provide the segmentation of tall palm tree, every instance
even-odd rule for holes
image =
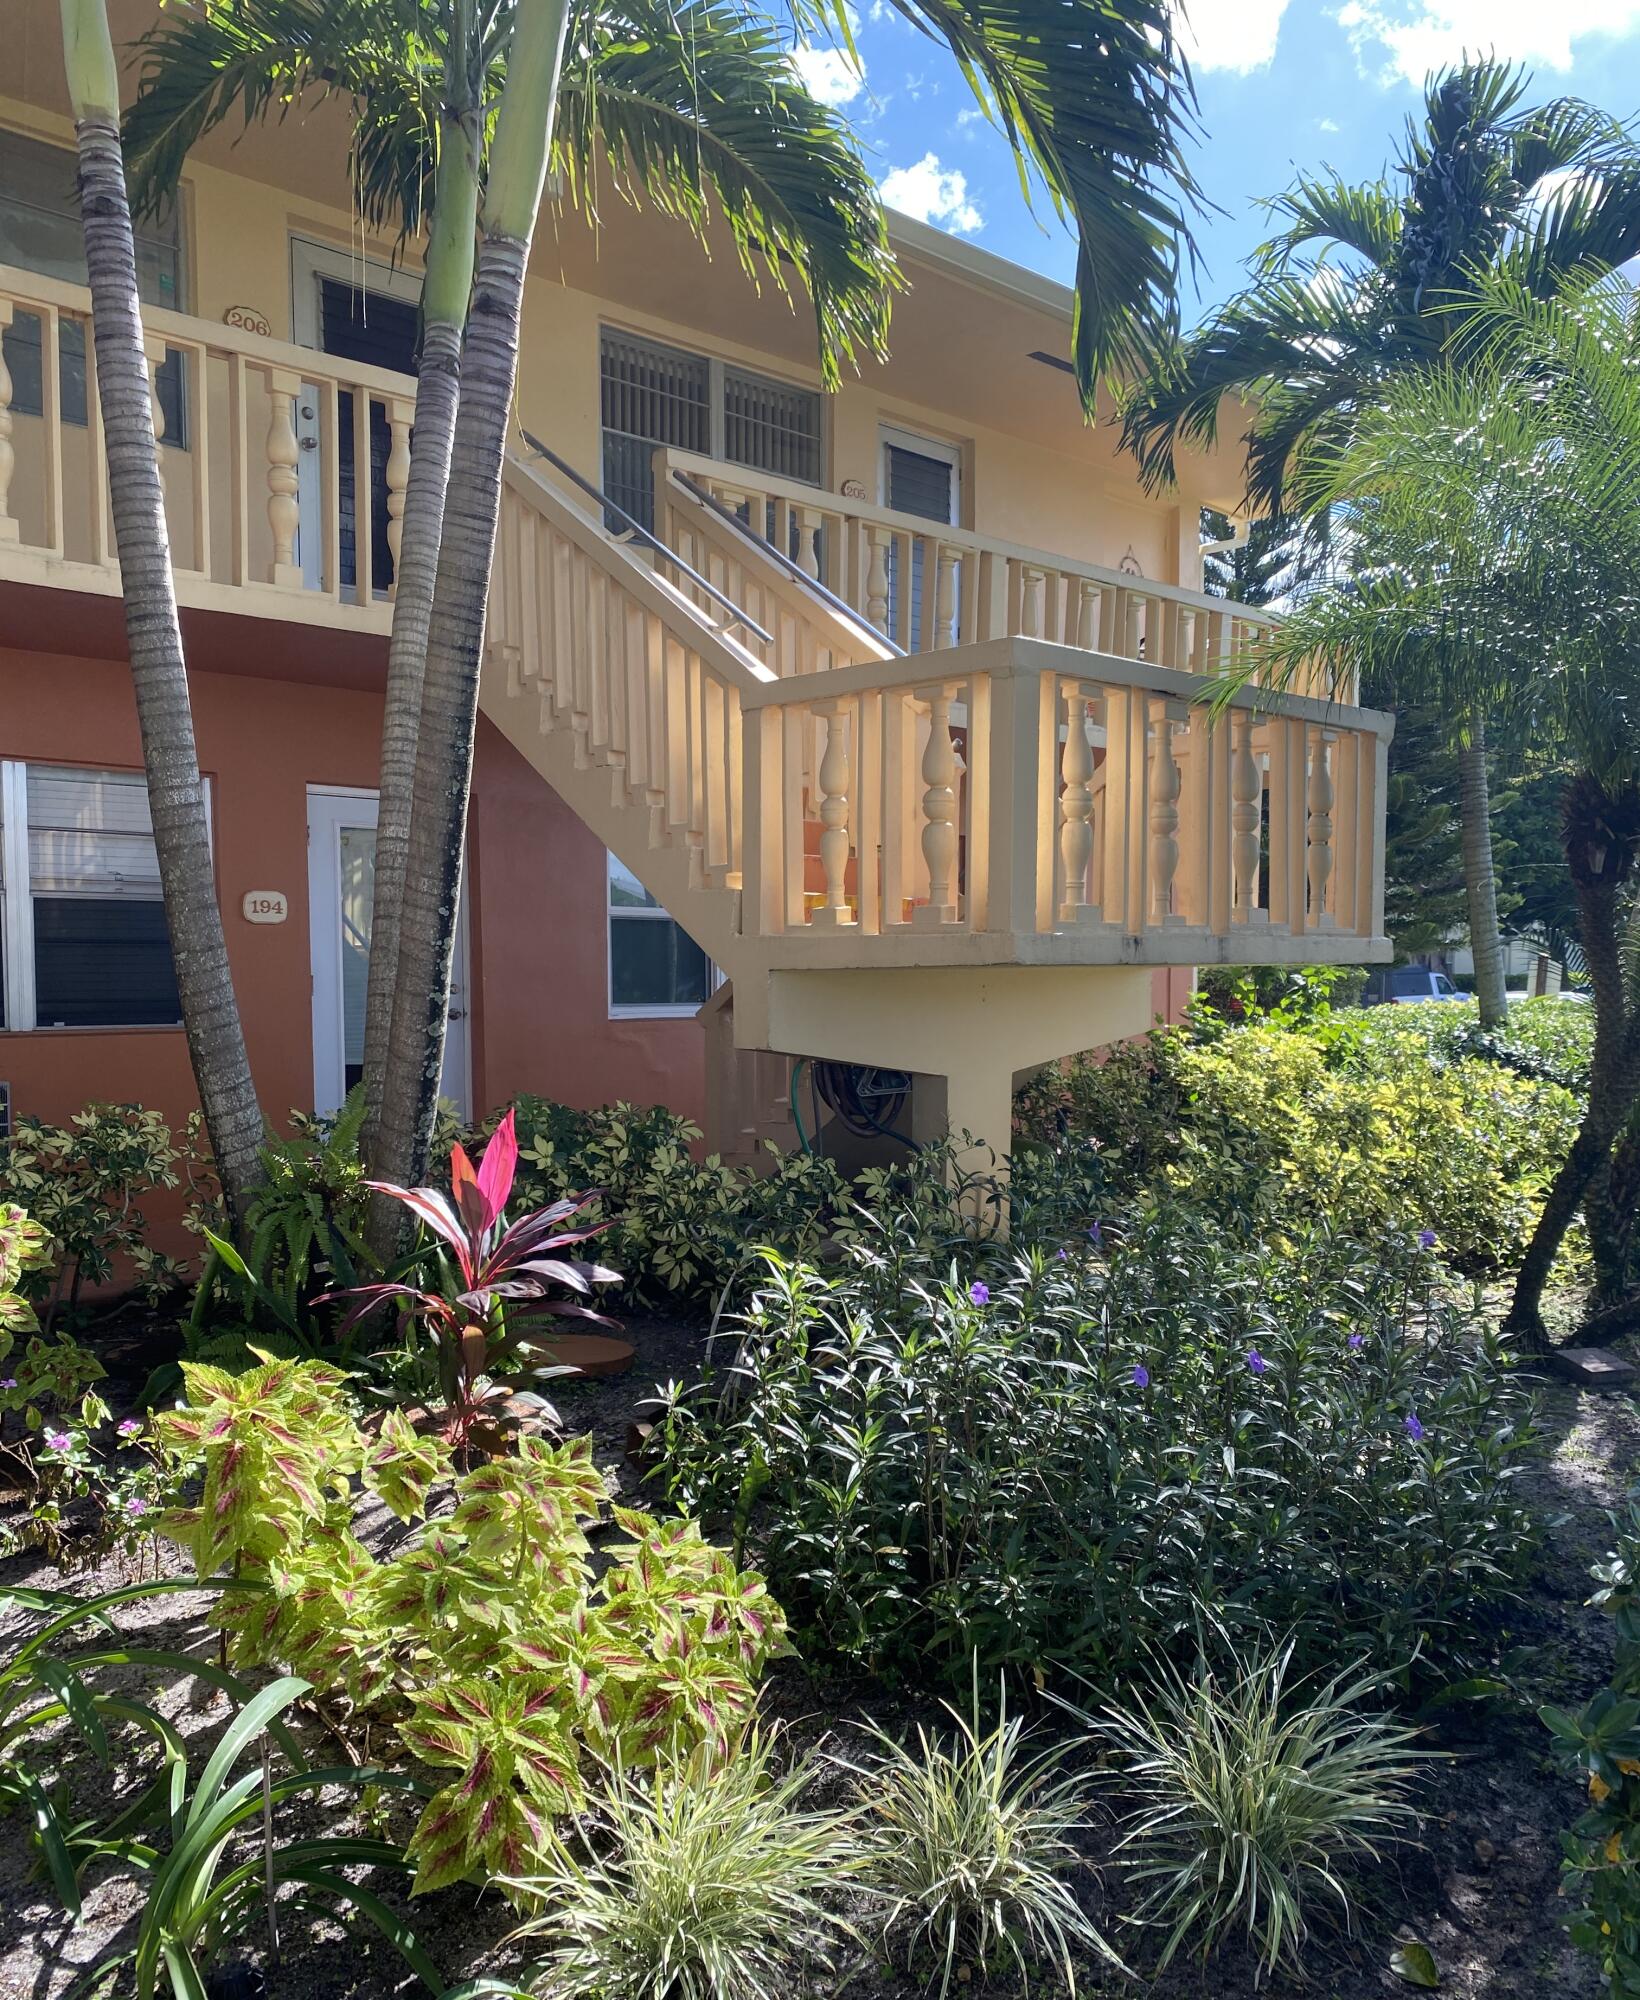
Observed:
[[[199,12],[163,21],[143,39],[144,76],[125,125],[125,147],[140,200],[150,208],[174,194],[192,145],[237,110],[249,121],[328,97],[346,101],[353,117],[352,176],[367,224],[427,235],[413,441],[400,544],[384,706],[372,945],[363,1071],[369,1118],[365,1141],[375,1152],[398,976],[398,935],[420,731],[424,667],[458,398],[462,339],[472,281],[476,211],[489,134],[506,77],[506,8],[461,0],[212,0]],[[857,349],[881,349],[893,269],[875,191],[842,123],[804,91],[776,38],[705,0],[674,10],[648,0],[584,15],[571,46],[554,161],[571,197],[590,200],[604,177],[704,233],[713,210],[728,222],[745,266],[786,290],[790,268],[814,298],[822,359],[829,373]],[[382,1231],[399,1220],[393,1204],[384,1204]]]
[[[1151,483],[1170,479],[1178,442],[1213,443],[1224,398],[1254,405],[1247,436],[1249,503],[1272,514],[1292,504],[1294,468],[1318,441],[1336,442],[1401,379],[1462,353],[1471,330],[1462,299],[1473,274],[1508,263],[1532,292],[1549,297],[1570,270],[1611,270],[1640,250],[1640,151],[1621,122],[1574,98],[1522,109],[1530,78],[1518,69],[1490,61],[1467,64],[1429,80],[1421,122],[1410,121],[1391,177],[1356,186],[1329,176],[1305,176],[1269,205],[1282,227],[1255,255],[1252,282],[1194,331],[1127,403],[1123,435]],[[1491,844],[1487,716],[1448,709],[1456,718],[1466,886],[1482,1018],[1491,1024],[1507,1013]],[[1437,659],[1433,684],[1404,662],[1414,698],[1440,695]]]
[[[75,123],[82,218],[91,301],[95,360],[125,620],[163,898],[190,1057],[225,1201],[236,1225],[261,1174],[262,1121],[237,1009],[218,902],[171,564],[137,288],[131,217],[120,149],[118,74],[103,0],[62,0],[65,66]]]
[[[470,12],[488,76],[505,63],[483,198],[477,263],[423,675],[421,723],[377,1155],[383,1173],[411,1179],[424,1161],[436,1101],[476,716],[478,671],[527,256],[549,155],[578,124],[573,82],[581,49],[626,36],[634,7],[585,1],[573,12],[561,0],[474,0]],[[1175,40],[1171,0],[893,0],[900,13],[950,50],[972,88],[1078,235],[1077,305],[1071,349],[1089,411],[1102,374],[1145,364],[1176,329],[1175,286],[1181,246],[1189,241],[1180,208],[1196,195],[1182,151],[1193,99]],[[686,214],[699,203],[700,140],[679,148],[675,116],[622,155],[669,171]],[[741,0],[702,0],[692,12],[701,29],[767,55],[778,48],[766,20]],[[364,148],[374,158],[416,158],[400,137],[438,128],[412,104],[389,96],[389,108],[365,121]],[[697,109],[708,140],[751,110],[745,102],[700,100],[692,71],[683,103]],[[847,0],[805,0],[795,11],[809,30],[823,20],[851,47]],[[609,109],[593,88],[581,98],[585,130],[605,129]],[[823,218],[796,196],[802,176],[789,176],[793,212],[810,228]],[[395,9],[449,20],[450,8],[390,0]],[[795,106],[789,83],[773,95]],[[828,300],[810,283],[824,320]],[[837,358],[822,349],[829,379]],[[421,185],[425,168],[401,176]]]
[[[1626,947],[1640,889],[1640,603],[1632,587],[1640,556],[1640,296],[1617,279],[1544,301],[1515,277],[1492,275],[1464,300],[1473,340],[1463,367],[1445,365],[1406,376],[1358,418],[1348,441],[1312,452],[1304,475],[1311,499],[1346,509],[1358,560],[1349,585],[1309,597],[1270,640],[1264,663],[1278,682],[1321,647],[1346,670],[1386,671],[1438,651],[1449,688],[1566,762],[1560,838],[1596,1015],[1587,1113],[1550,1189],[1523,1262],[1507,1323],[1531,1342],[1542,1343],[1542,1292],[1566,1229],[1600,1176],[1640,1097],[1640,966]]]

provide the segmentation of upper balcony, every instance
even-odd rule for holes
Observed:
[[[1384,958],[1382,828],[1389,718],[1327,699],[1323,682],[1278,693],[1244,687],[1221,726],[1198,703],[1207,681],[1243,661],[1269,614],[740,467],[660,449],[653,460],[653,520],[666,553],[643,552],[522,462],[509,469],[488,635],[484,711],[725,966],[1258,963]],[[185,609],[282,621],[379,642],[390,628],[393,563],[408,471],[414,380],[235,328],[157,310],[146,313],[178,598]],[[86,291],[0,266],[0,314],[12,374],[0,370],[0,582],[118,598]],[[290,672],[326,672],[329,648],[306,648]]]

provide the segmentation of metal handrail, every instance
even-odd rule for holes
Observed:
[[[548,462],[609,513],[616,516],[629,531],[691,583],[729,613],[730,618],[765,644],[774,645],[774,635],[764,628],[720,589],[685,562],[661,540],[598,487],[521,425],[520,434],[531,451]]]
[[[862,633],[887,647],[893,656],[906,657],[906,652],[892,637],[879,631],[863,618],[858,610],[806,571],[776,544],[696,482],[692,475],[674,467],[670,476],[699,502],[758,546],[759,550]]]

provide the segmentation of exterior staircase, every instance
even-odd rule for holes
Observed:
[[[618,535],[523,457],[507,466],[481,692],[483,711],[723,970],[731,987],[707,1006],[714,1146],[750,1158],[764,1137],[789,1142],[782,1056],[905,1068],[921,1079],[914,1118],[923,1131],[966,1131],[1006,1154],[1015,1076],[1046,1061],[1147,1028],[1154,966],[1385,959],[1381,904],[1383,761],[1390,719],[1309,695],[1245,689],[1215,724],[1200,703],[1204,667],[1228,659],[1243,612],[1110,574],[1059,588],[1056,629],[1077,606],[1076,644],[1023,629],[964,640],[956,603],[981,607],[982,565],[939,544],[859,564],[867,586],[921,568],[924,628],[905,652],[883,627],[911,593],[864,588],[861,608],[819,586],[821,535],[780,497],[723,484],[708,495],[658,453],[656,521],[667,556]],[[1031,594],[990,580],[989,599],[1004,626],[1033,623]]]

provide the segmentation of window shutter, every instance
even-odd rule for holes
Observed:
[[[730,368],[724,370],[725,433],[724,456],[728,461],[791,480],[817,484],[821,475],[821,407],[818,393]]]
[[[660,444],[704,455],[711,451],[710,376],[706,359],[605,328],[601,337],[601,408],[604,452],[603,487],[610,499],[649,528],[653,527],[652,453]]]
[[[890,443],[886,447],[886,503],[891,509],[948,524],[952,521],[955,468],[950,462]]]

